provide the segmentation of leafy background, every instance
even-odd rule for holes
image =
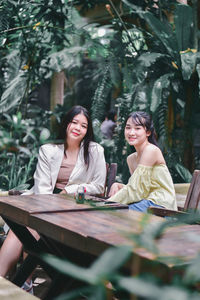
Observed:
[[[90,110],[94,125],[96,140],[105,147],[106,161],[118,162],[118,180],[126,182],[129,176],[125,157],[134,150],[126,145],[123,136],[124,121],[129,112],[135,110],[145,110],[152,114],[160,146],[163,152],[173,178],[174,182],[190,182],[193,170],[199,167],[199,116],[200,112],[199,97],[199,42],[198,15],[194,13],[198,8],[197,1],[191,1],[190,5],[183,5],[175,1],[126,1],[89,1],[9,1],[0,1],[0,51],[1,79],[0,90],[1,94],[0,105],[1,121],[0,123],[2,166],[4,180],[0,184],[1,189],[13,188],[32,176],[36,159],[32,159],[31,167],[25,168],[30,158],[36,158],[39,144],[55,139],[56,135],[52,125],[52,114],[59,121],[65,111],[74,104],[81,104]],[[54,74],[64,71],[66,83],[63,105],[58,105],[51,111],[49,101],[51,90],[51,79]],[[111,108],[116,108],[118,117],[116,131],[112,141],[104,140],[100,132],[100,125],[106,113]],[[16,181],[8,184],[10,175],[7,170],[13,169],[14,174],[23,174],[23,176],[16,175]],[[44,138],[40,139],[41,130],[50,131]],[[104,30],[104,35],[99,35],[99,29]],[[16,129],[15,118],[18,124]],[[8,154],[9,160],[5,159]]]

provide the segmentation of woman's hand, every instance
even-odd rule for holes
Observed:
[[[66,190],[64,189],[59,193],[62,194],[67,194]]]
[[[108,197],[109,196],[110,197],[116,194],[119,190],[123,188],[124,185],[121,183],[116,183],[118,182],[112,184]]]

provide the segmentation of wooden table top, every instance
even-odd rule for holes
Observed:
[[[63,195],[31,195],[27,196],[12,196],[0,197],[0,214],[17,223],[33,228],[42,234],[66,245],[87,252],[91,254],[98,255],[108,247],[113,245],[128,244],[132,243],[126,235],[132,233],[141,233],[144,222],[150,225],[166,221],[162,218],[148,214],[144,214],[134,211],[128,211],[128,209],[122,209],[114,211],[98,211],[93,210],[80,211],[80,207],[87,208],[88,205],[76,204],[74,199]],[[200,243],[190,237],[195,234],[200,235],[200,225],[181,225],[166,230],[161,238],[156,241],[156,245],[160,251],[159,257],[135,244],[133,252],[142,257],[152,260],[156,259],[161,262],[164,262],[164,256],[169,258],[167,265],[171,266],[175,265],[173,261],[176,256],[182,257],[182,263],[188,261],[196,256],[200,250]],[[59,209],[61,212],[54,212]],[[41,212],[46,210],[46,214]]]
[[[3,300],[8,300],[12,299],[19,300],[40,300],[37,297],[28,293],[14,284],[8,280],[0,276],[0,299]]]
[[[92,206],[88,203],[82,204],[77,204],[73,196],[62,194],[63,195],[57,194],[41,194],[39,195],[30,195],[8,196],[0,197],[0,214],[6,217],[10,218],[20,224],[24,224],[24,225],[28,226],[28,219],[30,214],[57,212],[59,211],[63,212],[64,211],[73,212],[71,211],[86,210],[103,209],[104,200],[94,197],[94,204],[96,206]],[[110,204],[109,203],[105,206],[109,209],[116,209],[114,208],[125,209],[129,206],[118,204],[120,203]],[[99,204],[95,204],[98,200],[100,206],[97,206]]]
[[[123,238],[120,232],[127,231],[131,229],[135,232],[139,231],[139,221],[142,216],[142,214],[135,212],[132,217],[131,224],[127,217],[129,213],[127,209],[116,213],[109,211],[86,211],[66,213],[42,214],[30,216],[30,226],[40,232],[49,237],[54,238],[59,242],[64,244],[95,255],[98,255],[109,246],[120,244],[123,240],[123,243],[128,243],[127,238]],[[40,230],[42,226],[42,233]],[[159,217],[156,218],[160,221]],[[93,241],[90,243],[87,241]]]
[[[127,236],[131,233],[141,233],[144,221],[148,224],[154,224],[158,222],[166,222],[162,218],[151,215],[144,214],[134,211],[120,210],[122,211],[112,212],[111,211],[105,212],[97,211],[73,212],[69,214],[65,213],[59,214],[43,214],[30,216],[30,226],[47,236],[56,240],[66,245],[97,256],[110,246],[125,244],[131,244],[134,246],[133,251],[136,254],[144,258],[152,260],[156,260],[170,267],[181,264],[185,264],[196,256],[200,250],[200,243],[191,237],[193,234],[199,236],[200,232],[200,225],[181,225],[166,229],[160,239],[156,240],[156,247],[158,248],[159,254],[157,255],[143,248],[140,248],[136,243],[131,241]],[[179,261],[174,262],[178,256]]]

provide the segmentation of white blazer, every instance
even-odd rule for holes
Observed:
[[[87,170],[84,160],[84,150],[82,145],[81,145],[76,164],[71,174],[68,182],[65,188],[66,192],[70,194],[75,194],[79,186],[85,186],[87,194],[100,194],[104,192],[104,188],[106,177],[106,165],[104,155],[104,148],[95,142],[91,142],[89,148],[89,166]],[[54,189],[60,168],[63,159],[64,151],[64,144],[46,144],[40,147],[39,152],[38,160],[36,170],[34,174],[34,185],[31,190],[25,193],[26,194],[34,193],[35,194],[52,194]]]

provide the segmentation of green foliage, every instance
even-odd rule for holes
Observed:
[[[199,270],[200,258],[199,254],[196,258],[190,260],[186,265],[180,257],[174,257],[173,264],[181,266],[185,266],[172,278],[170,278],[170,284],[157,277],[156,273],[151,271],[158,267],[158,262],[168,262],[173,259],[167,256],[163,257],[156,246],[157,241],[168,227],[174,228],[183,222],[192,223],[199,220],[200,217],[198,213],[174,220],[167,220],[164,222],[160,222],[149,224],[150,215],[144,215],[140,222],[141,232],[136,234],[125,232],[121,233],[129,237],[134,243],[128,246],[127,245],[109,248],[94,261],[89,268],[84,268],[73,264],[68,261],[49,255],[42,255],[42,259],[58,271],[63,274],[82,282],[81,288],[63,294],[56,298],[58,300],[77,299],[81,296],[87,299],[97,299],[101,300],[105,299],[107,292],[106,283],[110,282],[112,285],[112,290],[109,291],[110,297],[116,297],[120,299],[128,299],[132,296],[137,296],[146,299],[190,299],[199,299],[199,291],[194,287],[199,283],[200,274]],[[149,261],[151,268],[146,269],[141,268],[136,276],[132,275],[128,276],[124,274],[122,267],[131,256],[132,251],[134,251],[134,246],[145,249],[154,255],[154,260]],[[195,234],[191,237],[191,241],[199,242],[199,237]]]
[[[194,31],[195,23],[193,6],[179,4],[175,1],[158,1],[155,6],[155,1],[131,1],[123,0],[120,15],[115,8],[115,3],[111,1],[64,1],[58,0],[28,1],[4,1],[0,0],[0,67],[2,71],[0,75],[1,85],[0,114],[7,113],[16,115],[20,111],[23,117],[28,119],[29,110],[28,105],[31,92],[45,80],[51,78],[53,72],[67,69],[66,74],[70,87],[70,79],[77,78],[72,88],[66,92],[64,110],[77,102],[92,110],[92,118],[96,123],[97,139],[105,148],[106,160],[118,162],[118,169],[120,173],[119,180],[126,182],[129,175],[126,163],[126,156],[133,150],[125,144],[123,133],[125,117],[133,110],[144,110],[152,114],[158,136],[159,143],[164,153],[175,182],[189,181],[190,175],[185,169],[193,170],[194,164],[185,162],[185,156],[189,157],[193,162],[192,150],[189,154],[188,148],[192,148],[195,113],[199,111],[200,79],[200,62],[198,49],[194,49]],[[88,24],[75,12],[74,5],[80,5],[83,12],[105,2],[109,5],[114,17],[110,18],[110,24],[101,26],[106,31],[103,37],[98,36],[99,24]],[[116,106],[118,111],[118,123],[114,140],[110,143],[102,139],[99,133],[100,122],[103,121],[105,113],[109,108]],[[1,133],[2,140],[1,145],[7,145],[16,144],[9,129]],[[174,17],[174,23],[168,22],[167,16],[172,13]],[[56,116],[58,120],[62,113],[62,108],[57,108]],[[189,86],[194,86],[194,81],[197,83],[193,92]],[[73,91],[80,91],[74,95]],[[127,15],[125,19],[123,13]]]
[[[106,102],[108,94],[111,88],[111,84],[109,84],[110,79],[109,76],[109,67],[107,66],[106,65],[105,70],[102,79],[99,83],[95,92],[93,100],[92,113],[92,119],[97,119],[103,121],[104,119],[104,113],[107,101]]]
[[[14,188],[21,189],[27,189],[33,182],[33,172],[34,172],[37,159],[38,147],[50,137],[50,133],[48,129],[49,114],[37,109],[38,110],[29,109],[29,114],[30,118],[23,119],[20,111],[15,115],[2,114],[0,125],[0,157],[1,161],[0,170],[0,189],[5,190],[9,190]],[[46,119],[46,123],[42,120],[41,116]],[[47,127],[42,127],[46,125]]]
[[[68,9],[64,6],[62,1],[34,1],[30,2],[24,1],[17,2],[13,1],[0,1],[0,19],[1,17],[0,29],[2,44],[0,51],[2,62],[4,89],[0,102],[0,111],[3,112],[9,111],[17,105],[21,105],[28,102],[28,96],[30,92],[36,85],[52,75],[52,71],[59,68],[55,64],[53,58],[53,54],[60,51],[69,44],[66,33],[71,27],[71,23],[68,22],[67,17]],[[9,57],[15,55],[16,62],[12,62]],[[65,61],[70,56],[68,55]],[[12,71],[14,68],[14,74]]]
[[[141,1],[127,1],[123,1],[129,9],[129,17],[136,21],[136,16],[141,20],[135,24],[126,23],[116,14],[116,19],[113,19],[113,28],[119,33],[114,36],[118,38],[114,40],[114,50],[112,42],[108,48],[109,52],[115,57],[117,62],[120,67],[117,72],[119,78],[121,78],[121,87],[118,82],[118,89],[120,86],[120,95],[115,103],[118,108],[118,121],[117,136],[115,139],[116,151],[113,159],[118,163],[120,171],[124,169],[125,162],[123,159],[129,153],[123,154],[127,151],[124,142],[123,131],[124,125],[121,119],[133,110],[144,110],[151,113],[155,124],[159,142],[171,171],[175,182],[188,182],[191,177],[190,173],[185,171],[181,171],[180,164],[184,170],[189,169],[192,173],[192,150],[189,154],[188,144],[191,148],[193,143],[192,134],[195,128],[193,118],[196,112],[199,112],[199,88],[194,95],[190,86],[194,85],[195,80],[199,83],[199,53],[193,48],[193,41],[191,38],[193,34],[194,15],[190,6],[178,4],[174,1],[167,2],[159,1],[156,9],[152,7],[153,2],[149,2],[145,4]],[[101,113],[106,110],[106,97],[99,107],[99,102],[93,101],[93,110],[99,111],[97,117],[101,122]],[[143,37],[142,42],[139,47],[136,47],[137,38],[130,32],[137,32]],[[166,17],[166,12],[174,14],[174,24],[171,24]],[[107,90],[107,84],[105,87],[101,86],[101,94],[103,94],[103,88]],[[126,181],[127,176],[123,175],[121,180]],[[149,5],[149,10],[144,10],[145,5]],[[122,39],[125,32],[128,38]],[[122,102],[124,102],[125,109],[120,109],[124,106]],[[188,162],[184,159],[188,156]],[[116,73],[114,69],[112,73]]]

